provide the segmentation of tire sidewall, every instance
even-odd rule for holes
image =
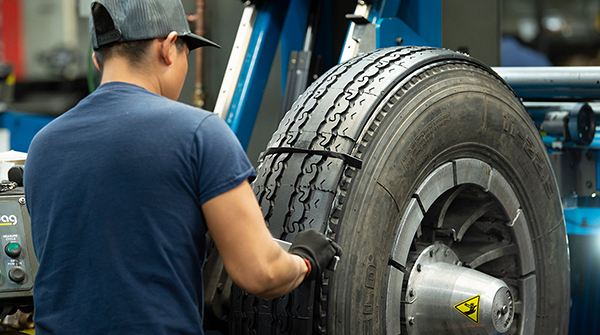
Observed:
[[[483,69],[458,62],[425,67],[392,89],[374,113],[384,113],[383,108],[389,100],[395,102],[367,142],[363,137],[359,154],[363,160],[363,167],[353,179],[343,212],[337,237],[345,252],[339,270],[333,275],[328,310],[328,326],[337,334],[385,334],[385,283],[389,268],[390,252],[404,212],[416,189],[432,171],[444,164],[460,158],[477,158],[499,171],[515,191],[529,224],[535,255],[537,287],[537,309],[536,335],[566,332],[568,316],[560,306],[568,300],[568,273],[556,272],[551,275],[546,272],[552,269],[568,269],[568,263],[563,216],[557,189],[544,146],[523,106],[506,86]]]

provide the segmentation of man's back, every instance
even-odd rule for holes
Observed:
[[[202,203],[238,185],[253,174],[253,170],[227,126],[216,116],[164,98],[135,85],[115,82],[102,85],[97,91],[39,133],[33,141],[25,170],[25,190],[31,215],[34,244],[41,265],[35,282],[36,325],[37,333],[44,334],[50,329],[72,329],[78,334],[131,332],[161,334],[201,334],[202,282],[201,269],[204,259],[206,226],[200,208]]]

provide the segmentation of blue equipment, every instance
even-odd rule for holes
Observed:
[[[10,130],[10,149],[21,152],[27,152],[30,144],[36,133],[55,118],[54,117],[43,115],[37,115],[11,111],[5,111],[0,114],[0,128],[4,128]]]
[[[571,266],[571,305],[569,334],[600,334],[600,244],[600,205],[598,179],[600,175],[598,150],[600,150],[600,135],[596,133],[598,118],[595,113],[600,106],[594,103],[600,99],[598,80],[600,76],[600,67],[550,67],[518,68],[494,68],[524,102],[534,121],[539,128],[548,150],[563,201],[565,222],[569,239]]]
[[[280,1],[267,1],[261,6],[249,5],[244,10],[225,75],[219,93],[214,112],[218,114],[229,124],[245,149],[252,131],[273,58],[278,44],[281,39],[282,67],[286,67],[291,50],[303,50],[302,41],[307,45],[306,29],[298,29],[306,26],[311,7],[311,0],[284,0]],[[397,1],[375,1],[372,5],[359,1],[354,14],[348,16],[352,22],[349,27],[340,61],[344,61],[363,51],[398,45],[427,45],[441,47],[441,0],[409,1]],[[282,87],[286,88],[287,68],[282,73]],[[313,11],[318,10],[318,5],[312,4]],[[396,38],[403,35],[401,42]]]

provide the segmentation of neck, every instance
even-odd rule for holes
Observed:
[[[123,82],[133,84],[144,88],[151,92],[161,95],[161,86],[158,77],[151,71],[152,67],[150,65],[147,71],[134,68],[124,59],[119,57],[115,57],[110,59],[104,64],[104,68],[102,72],[102,77],[101,84],[112,82]]]

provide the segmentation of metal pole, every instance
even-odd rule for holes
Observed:
[[[520,98],[527,101],[588,101],[600,99],[600,67],[495,67],[494,69],[511,87]]]
[[[202,108],[205,103],[205,95],[203,87],[203,48],[197,48],[195,51],[195,87],[193,95],[193,104],[197,107]],[[188,16],[188,20],[195,23],[195,34],[203,37],[205,32],[204,23],[204,18],[205,0],[196,0],[196,13]]]

